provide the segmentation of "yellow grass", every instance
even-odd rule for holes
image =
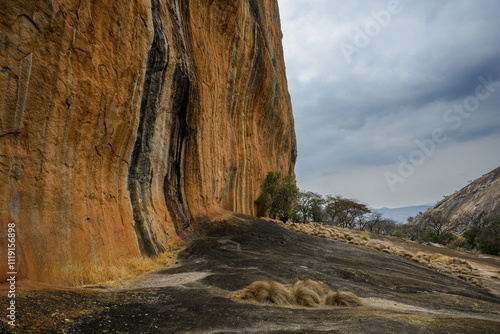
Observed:
[[[257,281],[243,289],[235,292],[231,294],[231,298],[239,302],[250,302],[285,307],[322,307],[343,306],[352,307],[365,305],[355,294],[349,292],[333,291],[323,283],[308,279],[302,281],[300,280],[293,284],[283,285],[277,282],[269,280],[265,281]]]
[[[477,276],[481,276],[478,270],[472,267],[467,261],[460,259],[440,254],[418,251],[416,254],[412,252],[386,242],[371,239],[368,232],[359,232],[333,226],[326,226],[318,223],[298,224],[267,219],[267,220],[294,231],[337,241],[363,246],[395,255],[410,259],[437,271],[456,275],[461,278],[467,277],[467,280],[473,280],[468,275]]]
[[[91,266],[80,274],[77,278],[72,281],[73,285],[81,286],[101,284],[108,285],[121,285],[124,281],[138,278],[142,274],[174,265],[177,261],[177,256],[181,249],[176,249],[178,250],[167,251],[153,257],[146,257],[136,256],[120,260],[114,263],[105,263],[98,265]]]
[[[370,236],[369,232],[365,231],[361,231],[360,234],[360,236],[366,240],[367,240],[371,237]]]

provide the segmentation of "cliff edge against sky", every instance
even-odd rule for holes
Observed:
[[[73,0],[37,1],[6,0],[0,3],[0,168],[0,217],[2,254],[7,248],[7,224],[15,222],[18,277],[49,282],[64,282],[92,266],[113,262],[123,257],[156,254],[180,243],[186,235],[200,233],[213,215],[225,210],[251,215],[257,213],[253,201],[258,197],[267,172],[274,170],[293,176],[296,153],[293,119],[285,72],[277,0],[228,0],[206,1],[199,0],[77,1]],[[2,262],[0,280],[6,272]]]

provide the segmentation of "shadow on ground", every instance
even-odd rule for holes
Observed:
[[[66,332],[87,333],[344,333],[496,333],[500,327],[500,299],[475,285],[445,274],[438,273],[410,260],[362,247],[327,240],[293,232],[263,220],[241,216],[237,216],[215,224],[208,236],[194,241],[179,257],[180,266],[152,273],[124,289],[90,289],[80,294],[75,292],[72,298],[94,304],[96,312],[65,320]],[[367,306],[353,308],[343,307],[311,309],[305,308],[283,308],[270,305],[242,304],[229,299],[230,293],[241,289],[255,281],[270,279],[286,284],[298,279],[308,279],[325,282],[332,290],[351,291],[363,299]],[[46,291],[32,296],[32,301],[52,293]]]

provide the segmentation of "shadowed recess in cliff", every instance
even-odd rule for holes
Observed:
[[[171,87],[169,93],[171,96],[171,121],[168,154],[168,163],[164,180],[163,188],[166,206],[171,217],[177,234],[180,235],[190,226],[190,220],[191,216],[184,190],[184,174],[186,154],[186,142],[188,127],[188,113],[190,105],[190,100],[197,100],[193,95],[189,64],[189,57],[186,51],[190,49],[189,44],[185,39],[190,37],[185,30],[185,24],[187,26],[190,18],[189,11],[189,2],[184,3],[177,1],[169,5],[167,16],[171,24],[172,34],[172,48],[177,56],[174,62],[167,66],[174,66],[172,77],[167,79],[168,83]]]
[[[165,81],[165,77],[168,60],[168,46],[164,35],[161,17],[160,0],[152,0],[151,7],[154,34],[152,44],[148,54],[142,99],[141,103],[139,124],[137,131],[137,136],[130,161],[128,176],[128,186],[135,224],[134,226],[141,254],[154,255],[164,250],[163,246],[157,242],[151,226],[149,210],[153,208],[151,192],[153,168],[150,155],[152,150],[150,143],[154,136],[155,122],[158,115],[158,109]]]
[[[128,183],[135,224],[134,228],[137,236],[141,253],[147,255],[154,255],[164,250],[163,240],[157,240],[158,235],[155,231],[164,222],[152,220],[156,215],[151,188],[154,176],[153,162],[155,151],[154,142],[155,132],[155,123],[161,112],[168,114],[168,126],[166,137],[161,139],[168,145],[165,173],[159,176],[164,179],[162,190],[168,212],[178,235],[189,227],[190,215],[184,192],[184,166],[187,129],[187,118],[189,106],[191,86],[189,72],[188,61],[184,55],[186,47],[182,32],[183,27],[178,23],[188,19],[178,17],[182,14],[178,2],[172,5],[168,4],[166,13],[162,13],[159,1],[153,0],[151,7],[154,32],[153,41],[148,56],[143,94],[141,104],[139,125],[129,170]],[[166,17],[171,25],[173,40],[168,41],[163,26],[162,17]],[[165,106],[163,101],[168,94],[172,104]]]
[[[186,73],[177,66],[174,75],[173,80],[175,84],[173,95],[173,105],[172,107],[174,115],[173,122],[170,134],[169,161],[164,181],[164,191],[166,204],[169,212],[173,217],[174,221],[174,225],[177,233],[180,234],[189,227],[189,210],[186,204],[184,193],[184,184],[183,186],[184,174],[185,143],[187,128],[187,115],[189,106],[190,88],[190,80]]]

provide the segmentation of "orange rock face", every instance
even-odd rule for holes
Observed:
[[[6,254],[8,223],[16,225],[16,266],[18,277],[48,282],[66,282],[92,266],[139,254],[152,255],[179,244],[187,237],[201,233],[213,214],[226,210],[252,215],[256,213],[253,201],[258,197],[267,172],[276,170],[293,176],[296,151],[292,114],[285,73],[278,8],[276,0],[196,0],[79,1],[69,0],[33,1],[5,0],[0,3],[0,217],[2,254]],[[7,274],[6,261],[1,260],[0,279]]]

